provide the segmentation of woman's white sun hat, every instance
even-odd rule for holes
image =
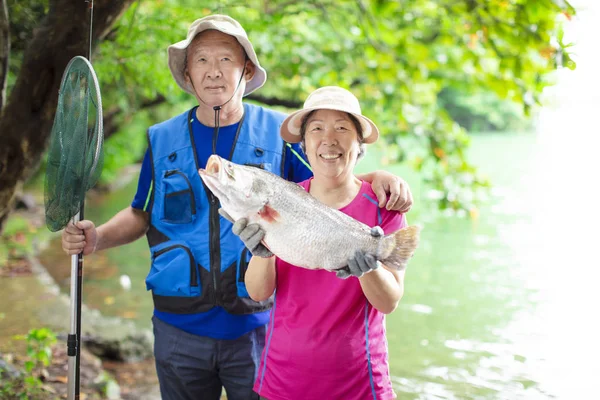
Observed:
[[[264,85],[267,77],[265,69],[261,67],[253,47],[243,27],[234,19],[225,15],[216,14],[204,17],[193,22],[188,31],[187,38],[168,47],[168,64],[173,77],[179,86],[185,91],[191,94],[195,94],[192,85],[185,80],[184,73],[187,48],[196,36],[200,33],[206,30],[216,30],[231,36],[237,39],[244,49],[248,57],[256,67],[254,75],[246,85],[244,96],[249,94]]]
[[[287,117],[283,122],[280,129],[280,135],[287,143],[297,143],[301,141],[301,137],[300,128],[306,114],[314,110],[325,109],[341,111],[351,114],[357,118],[361,125],[363,132],[364,143],[368,144],[373,143],[379,138],[379,131],[376,125],[368,118],[362,115],[361,108],[358,99],[349,91],[343,88],[335,86],[325,86],[314,91],[309,95],[304,104],[302,109],[294,112]]]

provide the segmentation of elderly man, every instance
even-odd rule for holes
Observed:
[[[156,367],[163,399],[219,399],[223,386],[231,400],[257,398],[252,388],[265,338],[265,328],[273,299],[255,302],[248,295],[243,281],[250,256],[241,239],[231,232],[232,224],[220,216],[218,199],[203,185],[197,171],[205,167],[209,155],[217,154],[234,162],[263,168],[295,182],[307,180],[312,174],[298,144],[286,144],[277,133],[286,115],[242,102],[242,98],[260,87],[266,82],[266,75],[242,26],[232,18],[222,15],[211,15],[193,22],[185,39],[168,47],[169,66],[175,80],[182,89],[196,97],[199,105],[171,119],[150,127],[148,131],[149,146],[141,169],[137,193],[131,205],[97,228],[88,219],[68,226],[63,233],[63,248],[69,254],[88,254],[134,241],[146,233],[151,253],[151,268],[146,280],[147,289],[151,290],[155,308],[153,318]],[[378,172],[361,177],[373,185],[382,206],[407,212],[412,202],[410,191],[402,180],[388,173]]]

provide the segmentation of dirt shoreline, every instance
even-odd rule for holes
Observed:
[[[95,399],[152,400],[160,398],[153,357],[137,362],[123,362],[111,360],[102,360],[87,350],[84,343],[81,353],[80,375],[81,379],[81,393],[89,400]],[[34,375],[43,382],[42,391],[35,398],[41,400],[61,398],[65,398],[67,391],[68,359],[66,352],[66,332],[64,328],[64,323],[59,326],[53,321],[64,319],[64,309],[57,310],[58,318],[48,315],[48,323],[44,325],[59,335],[57,343],[52,346],[52,362],[48,367],[35,371]],[[40,295],[55,309],[59,303],[61,308],[68,306],[68,297],[61,293],[52,279],[34,257],[26,261],[21,260],[13,266],[4,266],[2,279],[22,279],[28,276],[35,276],[47,292]],[[25,342],[21,345],[11,346],[10,350],[2,352],[2,358],[22,374],[27,357]],[[28,329],[37,329],[43,326],[28,326]],[[12,297],[8,292],[2,295]],[[115,381],[119,387],[113,386]],[[102,378],[107,375],[110,379]],[[22,332],[23,336],[28,333]]]

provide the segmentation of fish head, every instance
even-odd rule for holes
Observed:
[[[221,206],[230,216],[236,220],[245,217],[249,217],[258,213],[267,204],[273,193],[273,189],[269,187],[265,179],[267,172],[255,167],[240,165],[215,155],[211,155],[207,162],[206,168],[199,170],[200,177],[213,194],[219,199]]]

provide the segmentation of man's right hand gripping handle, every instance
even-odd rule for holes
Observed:
[[[83,220],[73,224],[71,221],[62,232],[62,248],[67,254],[72,255],[83,253],[84,257],[86,255],[92,254],[96,249],[98,238],[96,227],[92,221],[87,220]]]

